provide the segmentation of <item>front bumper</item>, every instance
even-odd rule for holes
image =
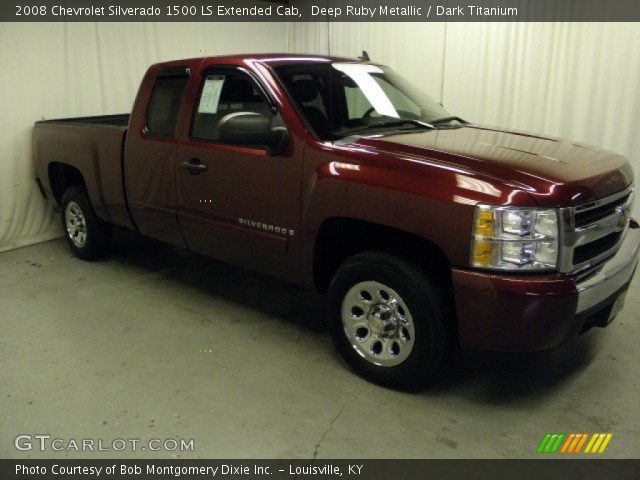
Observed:
[[[463,348],[481,350],[508,351],[535,351],[551,348],[591,326],[607,323],[613,303],[627,289],[637,265],[640,248],[640,228],[629,228],[617,253],[586,276],[577,280],[570,276],[561,274],[543,275],[506,275],[453,268],[452,276],[460,342]]]

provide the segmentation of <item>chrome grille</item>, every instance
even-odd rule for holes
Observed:
[[[633,197],[633,185],[625,190],[606,198],[580,206],[560,209],[561,229],[560,235],[561,251],[559,262],[559,271],[566,273],[575,273],[593,266],[604,260],[616,252],[629,225],[629,212]]]
[[[606,252],[614,247],[620,239],[622,232],[613,232],[606,236],[586,244],[579,246],[574,249],[573,260],[573,265],[578,265],[598,256]]]
[[[575,219],[575,226],[578,228],[588,225],[614,214],[617,207],[626,203],[632,193],[627,193],[626,195],[612,202],[586,210],[578,212],[576,212]]]

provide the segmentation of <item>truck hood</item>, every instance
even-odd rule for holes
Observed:
[[[464,169],[477,175],[498,180],[506,184],[529,192],[540,206],[571,206],[585,203],[614,194],[624,189],[633,182],[633,172],[626,158],[612,152],[562,139],[475,125],[466,125],[462,127],[433,130],[393,133],[361,137],[355,140],[356,145],[381,151],[394,156],[409,158],[413,161],[422,159]]]

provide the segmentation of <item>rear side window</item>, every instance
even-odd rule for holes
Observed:
[[[161,76],[156,79],[149,103],[146,123],[149,134],[157,136],[174,136],[177,119],[182,97],[188,78],[186,75],[173,75],[169,76]]]

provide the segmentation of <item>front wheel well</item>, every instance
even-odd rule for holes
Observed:
[[[60,205],[64,192],[70,187],[76,185],[85,187],[85,182],[81,172],[76,168],[70,165],[56,162],[48,165],[49,180],[52,193],[57,204]]]
[[[360,220],[339,217],[325,220],[319,229],[315,244],[314,259],[314,281],[316,289],[321,293],[325,293],[334,274],[341,264],[348,258],[360,252],[368,250],[378,250],[393,254],[416,264],[424,271],[435,277],[447,291],[451,286],[451,266],[446,256],[439,247],[425,238],[391,227]]]

